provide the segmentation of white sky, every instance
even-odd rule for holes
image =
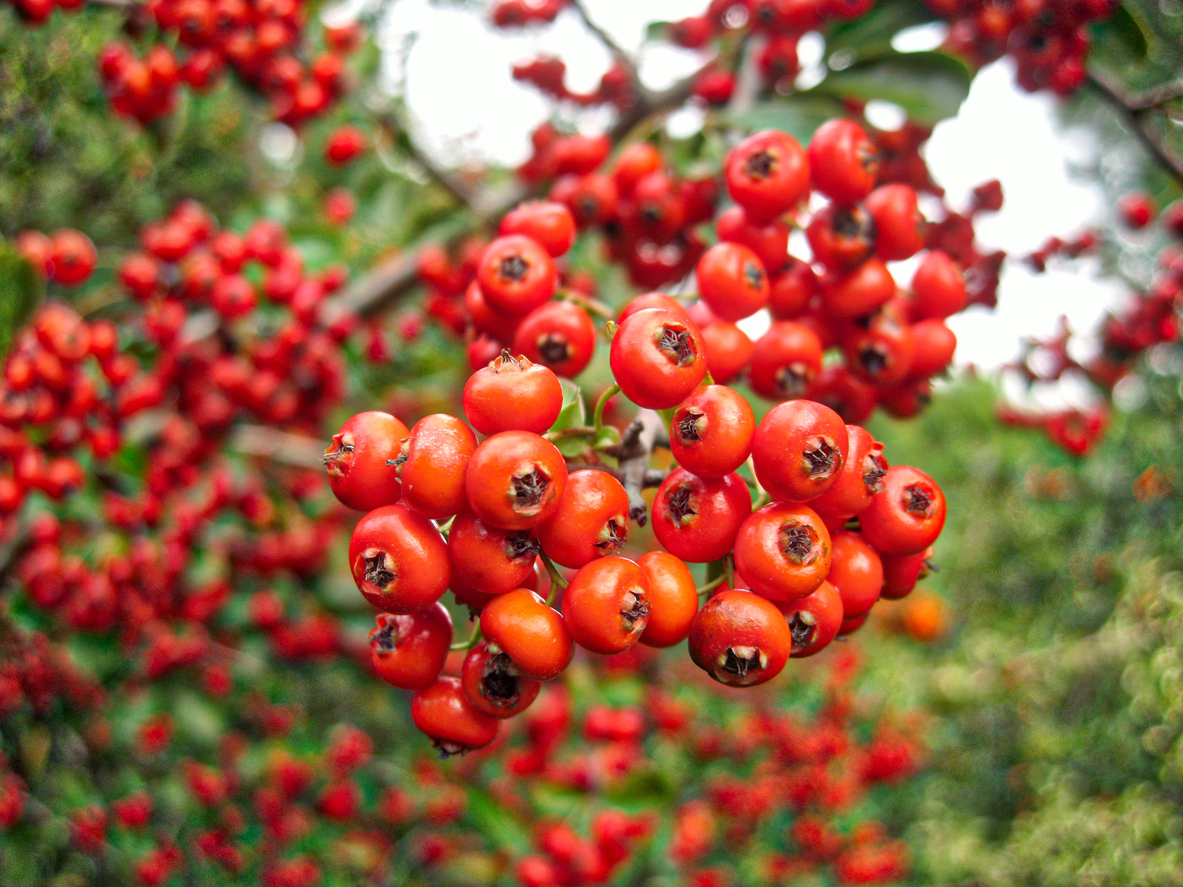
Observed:
[[[1069,179],[1067,163],[1074,148],[1053,133],[1050,112],[1054,98],[1028,95],[1014,87],[1012,71],[1004,62],[984,70],[977,77],[958,118],[938,125],[926,153],[935,180],[944,185],[951,206],[963,208],[972,187],[994,177],[1002,182],[1006,202],[1000,214],[982,217],[977,227],[979,242],[989,249],[1003,248],[1015,258],[1004,268],[998,308],[993,313],[975,308],[949,322],[958,336],[957,363],[996,367],[1016,355],[1019,337],[1052,333],[1061,314],[1067,314],[1074,329],[1089,330],[1102,310],[1120,295],[1120,287],[1099,284],[1090,274],[1052,270],[1043,275],[1032,275],[1018,259],[1039,247],[1049,235],[1073,236],[1104,212],[1099,190]],[[387,33],[383,34],[387,82],[404,86],[417,137],[426,149],[449,162],[516,164],[528,157],[530,131],[550,113],[550,103],[535,90],[512,81],[510,65],[541,53],[560,55],[567,64],[569,86],[580,91],[594,88],[609,56],[569,10],[551,27],[499,32],[474,13],[429,4],[428,0],[401,0],[393,5]],[[660,87],[695,69],[702,59],[695,53],[665,46],[641,47],[647,20],[672,20],[702,11],[704,0],[647,0],[643,3],[587,0],[592,16],[629,51],[638,52],[642,76],[649,86]],[[940,41],[932,32],[912,34],[905,49],[926,49]],[[603,126],[605,118],[583,113],[578,122],[594,131]],[[697,126],[698,116],[689,111],[673,124],[683,131]],[[821,46],[802,43],[803,63],[820,52]],[[899,280],[907,282],[911,269],[900,269]]]

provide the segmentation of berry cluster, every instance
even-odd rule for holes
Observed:
[[[624,306],[608,359],[616,383],[600,398],[593,426],[558,423],[565,395],[554,370],[507,350],[469,377],[462,400],[470,426],[452,416],[433,413],[408,428],[390,413],[357,413],[342,426],[324,453],[331,486],[341,503],[365,512],[348,545],[351,573],[362,595],[382,613],[371,636],[375,669],[389,683],[415,692],[411,717],[446,754],[486,746],[496,738],[501,721],[528,708],[544,683],[565,671],[578,647],[602,655],[620,654],[638,643],[661,648],[689,639],[690,657],[716,680],[734,686],[754,686],[779,674],[790,656],[810,656],[861,625],[880,594],[896,598],[910,591],[944,523],[945,505],[940,489],[926,474],[909,466],[888,467],[879,444],[859,425],[847,425],[833,409],[809,400],[783,400],[759,421],[741,393],[707,380],[709,346],[696,321],[669,296],[650,292]],[[529,204],[507,216],[500,237],[484,248],[469,287],[493,313],[522,318],[521,327],[552,303],[559,277],[553,257],[567,252],[575,236],[574,222],[559,204]],[[668,448],[679,467],[654,474],[649,449],[636,448],[641,419],[622,436],[602,424],[604,405],[617,390],[644,410],[669,410]],[[459,675],[442,677],[453,636],[452,619],[440,600],[447,589],[480,620]],[[630,520],[643,526],[650,519],[661,549],[625,558]],[[763,304],[740,293],[710,293],[710,304],[747,315]],[[689,563],[716,563],[721,573],[700,592],[716,591],[703,608]],[[554,357],[555,341],[548,332],[533,339],[541,355]],[[733,289],[753,283],[743,266],[724,280]],[[658,486],[649,509],[639,493],[644,485]],[[564,579],[555,564],[575,572]]]
[[[143,124],[170,114],[175,109],[179,87],[186,86],[199,93],[215,88],[227,68],[269,100],[273,118],[294,125],[324,113],[343,93],[347,85],[346,56],[361,44],[362,33],[358,25],[324,29],[325,50],[310,59],[300,44],[306,32],[305,13],[300,0],[153,0],[145,5],[145,21],[138,24],[140,30],[153,25],[161,37],[142,57],[126,43],[111,43],[99,57],[99,73],[114,110]]]

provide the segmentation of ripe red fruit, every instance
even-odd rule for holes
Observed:
[[[366,148],[366,137],[364,132],[356,126],[344,125],[337,128],[329,137],[325,144],[324,155],[327,162],[333,165],[343,165],[354,159]]]
[[[752,315],[767,306],[769,295],[768,276],[761,261],[753,251],[738,243],[721,242],[710,248],[701,256],[696,267],[696,278],[699,295],[717,317],[726,321],[734,322]]]
[[[402,487],[396,462],[402,444],[410,434],[405,425],[392,415],[378,411],[366,411],[355,415],[346,421],[325,450],[324,459],[331,488],[339,501],[351,508],[366,511],[398,502]]]
[[[812,186],[840,204],[853,204],[865,198],[875,186],[879,168],[878,152],[874,143],[856,122],[836,117],[824,123],[814,132],[807,149]]]
[[[816,333],[804,324],[789,320],[781,320],[773,323],[754,344],[749,363],[749,381],[753,390],[767,399],[776,401],[803,397],[810,384],[822,369],[823,347]]]
[[[465,476],[465,489],[469,504],[476,516],[492,526],[508,530],[520,530],[534,527],[546,520],[556,511],[567,482],[567,466],[562,454],[546,439],[532,432],[515,430],[497,433],[481,443],[469,459]]]
[[[831,516],[845,520],[862,512],[869,505],[873,495],[883,489],[882,478],[888,468],[882,453],[883,445],[875,441],[870,432],[858,425],[847,425],[849,443],[846,460],[835,483],[824,493],[809,501],[810,507],[825,517]]]
[[[530,679],[524,676],[516,664],[503,652],[494,652],[485,641],[472,648],[465,658],[462,668],[461,682],[469,702],[482,713],[498,719],[506,719],[514,716],[529,707],[537,697],[542,685],[540,681]]]
[[[549,301],[526,315],[517,326],[513,336],[513,350],[538,364],[549,367],[557,376],[574,379],[590,363],[596,348],[596,332],[594,323],[586,311],[569,301]]]
[[[918,320],[930,318],[945,318],[960,311],[966,306],[967,294],[964,279],[960,269],[954,260],[942,250],[932,250],[922,259],[912,278],[913,304],[913,317]]]
[[[734,201],[742,206],[750,219],[758,223],[769,221],[792,208],[808,194],[810,186],[810,169],[805,150],[789,135],[775,131],[764,131],[749,137],[734,148],[727,160],[725,175],[728,191]]]
[[[541,681],[550,680],[566,669],[574,655],[574,643],[562,616],[535,593],[525,589],[516,589],[495,597],[484,606],[480,616],[480,629],[488,643],[507,655],[526,677]]]
[[[532,573],[538,550],[538,541],[529,530],[501,530],[484,523],[468,511],[456,515],[448,535],[448,547],[454,579],[483,594],[496,595],[521,587]]]
[[[445,756],[460,754],[487,746],[496,738],[500,728],[500,721],[476,709],[468,699],[462,687],[460,679],[455,677],[441,677],[433,684],[415,693],[411,705],[412,720],[417,728],[431,739],[433,745]]]
[[[706,350],[708,370],[713,380],[719,384],[726,384],[735,378],[748,364],[755,346],[747,334],[735,324],[717,320],[701,328]]]
[[[506,349],[488,365],[472,374],[465,385],[462,398],[465,415],[476,430],[488,436],[502,431],[521,430],[541,434],[550,428],[562,408],[563,390],[555,373],[547,367],[536,364],[523,356],[515,357]]]
[[[442,672],[453,636],[452,620],[446,608],[438,602],[409,614],[378,614],[376,628],[369,633],[372,663],[380,678],[397,687],[410,690],[421,689],[433,683]]]
[[[622,484],[612,475],[600,470],[588,468],[570,472],[557,509],[553,515],[535,528],[542,550],[556,562],[567,567],[578,568],[598,558],[616,554],[628,539],[629,497]]]
[[[414,425],[395,459],[402,485],[402,501],[415,511],[435,520],[444,520],[467,506],[465,491],[465,477],[468,461],[477,446],[475,434],[458,418],[445,414],[432,414],[421,419]]]
[[[848,620],[864,615],[879,598],[883,582],[883,570],[879,554],[858,532],[840,531],[831,535],[832,553],[831,567],[827,579],[837,589],[842,601],[843,620]]]
[[[636,562],[619,556],[608,556],[591,562],[580,568],[564,591],[562,602],[563,619],[575,642],[589,651],[607,655],[623,652],[638,641],[647,624],[650,610],[648,580],[644,571]]]
[[[380,610],[392,613],[410,613],[428,606],[439,600],[451,580],[451,569],[446,542],[432,521],[399,504],[372,510],[359,521],[351,537],[349,549],[349,561],[356,584],[368,601]]]
[[[785,667],[792,645],[792,637],[784,615],[772,602],[749,591],[728,589],[714,595],[695,616],[688,637],[688,648],[692,660],[715,680],[730,686],[753,686],[774,678]]]
[[[924,248],[925,221],[918,208],[916,190],[910,186],[899,182],[879,186],[866,197],[865,204],[875,223],[875,252],[883,261],[897,261],[909,258]]]
[[[50,239],[52,248],[49,258],[48,270],[50,279],[64,286],[75,286],[87,280],[93,272],[97,262],[97,253],[93,244],[88,237],[80,232],[70,229],[63,229],[53,233]]]
[[[794,400],[779,404],[771,409],[760,422],[753,437],[752,456],[757,479],[776,501],[806,501],[822,494],[836,482],[845,462],[849,443],[849,433],[841,418],[830,408],[812,401]]]
[[[945,498],[939,486],[925,473],[911,466],[890,467],[883,478],[884,490],[874,496],[870,504],[859,516],[861,530],[867,541],[883,554],[892,555],[914,554],[923,551],[935,542],[943,527],[946,511]]]
[[[640,638],[641,643],[651,647],[664,648],[680,643],[687,635],[698,608],[698,596],[693,576],[684,562],[672,554],[660,551],[650,551],[640,556],[637,561],[648,581],[650,608],[648,622]]]
[[[734,206],[721,213],[716,220],[716,232],[720,241],[736,243],[745,247],[752,251],[771,275],[781,270],[789,259],[788,252],[789,231],[787,226],[775,221],[760,225],[753,223],[746,215],[742,207]]]
[[[477,268],[477,280],[485,299],[492,308],[506,315],[519,316],[526,314],[548,301],[554,293],[558,282],[557,268],[549,253],[536,241],[524,235],[514,234],[497,238],[486,249]]]
[[[792,636],[791,658],[802,658],[814,655],[829,645],[837,635],[843,621],[843,603],[838,591],[829,580],[823,582],[812,593],[789,603],[781,605]]]
[[[499,235],[521,234],[529,237],[542,245],[552,257],[558,257],[567,252],[574,242],[576,235],[575,221],[569,209],[563,204],[551,201],[532,201],[520,205],[504,216],[499,227]]]
[[[744,521],[736,535],[734,553],[736,567],[756,593],[775,601],[792,601],[811,593],[826,579],[831,563],[831,537],[821,518],[807,506],[794,503],[774,502],[755,511]]]
[[[663,309],[646,309],[630,316],[622,322],[611,344],[610,355],[611,371],[626,397],[639,406],[652,409],[667,409],[675,406],[701,384],[707,368],[704,340],[697,326],[671,311]]]
[[[652,509],[653,530],[662,546],[677,557],[690,562],[703,563],[720,559],[732,549],[738,528],[751,512],[751,495],[745,482],[735,473],[712,479],[699,477],[679,468],[671,472],[655,493]]]
[[[701,387],[694,392],[676,408],[670,423],[670,449],[676,461],[690,473],[707,478],[721,477],[737,470],[749,457],[756,419],[748,402],[734,389],[718,384]]]

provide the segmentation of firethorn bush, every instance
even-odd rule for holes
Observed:
[[[702,0],[626,35],[610,5],[573,0],[457,4],[489,45],[523,49],[506,74],[547,110],[529,121],[503,111],[522,148],[509,168],[441,147],[413,99],[420,30],[407,4],[331,6],[291,0],[6,0],[0,17],[0,884],[543,885],[1174,884],[1183,861],[1179,803],[1180,310],[1183,305],[1183,142],[1177,132],[1179,15],[1141,0],[1010,4],[900,0]],[[1089,175],[1107,210],[1010,255],[991,240],[1014,192],[987,163],[956,189],[940,179],[932,139],[994,63],[1096,146]],[[1070,308],[1069,273],[1106,279],[1122,292],[1094,326],[1033,334],[999,370],[958,365],[957,346],[1021,275],[1050,274],[1041,298]],[[462,48],[454,85],[477,92],[487,76]],[[600,53],[595,73],[565,48],[566,33]],[[662,57],[683,66],[662,81]]]

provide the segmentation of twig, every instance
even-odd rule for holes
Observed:
[[[639,84],[639,79],[635,62],[629,53],[624,50],[616,40],[591,18],[583,0],[569,0],[569,5],[577,14],[585,25],[600,41],[610,53],[626,66],[635,85]]]
[[[451,171],[442,167],[426,152],[420,149],[416,141],[408,136],[400,141],[399,136],[400,132],[406,132],[406,128],[398,118],[394,111],[377,114],[377,122],[382,131],[396,144],[401,144],[415,164],[422,168],[429,178],[449,193],[459,204],[474,210],[474,196],[467,187],[458,180]]]
[[[290,466],[317,469],[323,469],[324,442],[309,437],[282,432],[268,427],[252,425],[244,425],[237,428],[228,445],[228,449],[249,455],[261,456]]]
[[[1167,138],[1157,130],[1151,121],[1151,117],[1158,116],[1167,119],[1165,113],[1156,105],[1148,106],[1135,104],[1136,100],[1129,97],[1116,85],[1108,82],[1096,72],[1089,72],[1086,82],[1105,100],[1123,114],[1132,127],[1135,134],[1144,145],[1176,179],[1183,181],[1183,158]],[[1138,98],[1143,99],[1148,93]]]

